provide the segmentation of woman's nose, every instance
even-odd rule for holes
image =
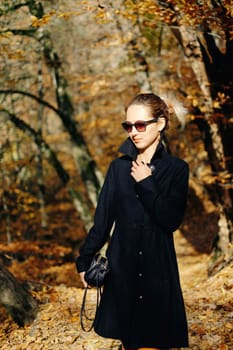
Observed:
[[[134,124],[132,127],[131,135],[139,134],[138,133],[138,132]]]

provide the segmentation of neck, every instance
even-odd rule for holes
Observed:
[[[145,149],[143,150],[139,150],[140,158],[146,163],[150,163],[153,156],[156,150],[159,143],[159,140],[155,140],[157,141],[155,142],[151,145]]]

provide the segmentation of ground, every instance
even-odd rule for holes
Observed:
[[[14,236],[11,244],[0,243],[0,250],[10,257],[8,268],[20,281],[27,282],[39,304],[39,311],[37,317],[33,323],[20,328],[11,318],[4,308],[0,306],[0,350],[73,350],[103,350],[118,349],[119,342],[102,338],[96,335],[93,331],[86,333],[81,330],[79,313],[83,295],[83,290],[75,268],[74,259],[76,248],[83,236],[82,226],[71,205],[66,204],[63,208],[63,212],[52,212],[53,225],[56,229],[56,233],[50,236],[42,231],[34,236],[33,240],[18,239]],[[190,345],[189,349],[196,350],[233,350],[233,264],[229,265],[211,277],[208,277],[208,269],[211,237],[214,231],[211,227],[215,227],[213,215],[208,217],[206,214],[201,217],[193,203],[188,208],[188,212],[181,230],[175,233],[175,241],[182,286],[188,318]],[[93,313],[94,309],[96,293],[95,289],[90,289],[88,296],[88,310]]]
[[[18,327],[11,319],[5,310],[1,308],[0,349],[5,350],[59,350],[70,349],[100,350],[117,349],[119,342],[111,340],[107,340],[98,336],[92,331],[88,333],[83,332],[80,327],[79,313],[83,292],[73,263],[67,262],[60,266],[50,268],[53,277],[60,275],[60,282],[57,276],[56,285],[52,286],[47,283],[39,283],[35,285],[33,293],[40,304],[40,310],[36,319],[33,323],[22,328]],[[181,234],[176,232],[176,246],[181,278],[188,318],[189,326],[190,349],[201,350],[228,350],[233,349],[233,300],[232,296],[233,278],[233,266],[229,266],[214,276],[207,278],[208,254],[199,254]],[[94,312],[95,296],[95,289],[91,289],[89,293],[88,303],[90,310]],[[72,280],[71,276],[75,276]]]

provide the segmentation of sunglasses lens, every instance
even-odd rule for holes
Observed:
[[[121,124],[123,125],[121,126],[125,129],[123,130],[126,130],[128,133],[132,131],[132,129],[133,125],[129,123],[125,122]]]
[[[136,122],[135,125],[135,127],[138,132],[142,132],[146,130],[146,123],[142,122]]]

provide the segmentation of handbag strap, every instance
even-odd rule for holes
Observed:
[[[86,304],[87,292],[90,287],[86,286],[88,287],[85,287],[82,303],[80,313],[80,322],[82,330],[86,332],[90,332],[92,329],[94,325],[94,322],[99,304],[100,303],[100,299],[102,295],[102,291],[101,287],[97,287],[96,290],[96,304],[94,316],[93,318],[88,317],[87,313],[86,312]],[[84,318],[87,320],[92,321],[91,325],[87,328],[84,325]]]

